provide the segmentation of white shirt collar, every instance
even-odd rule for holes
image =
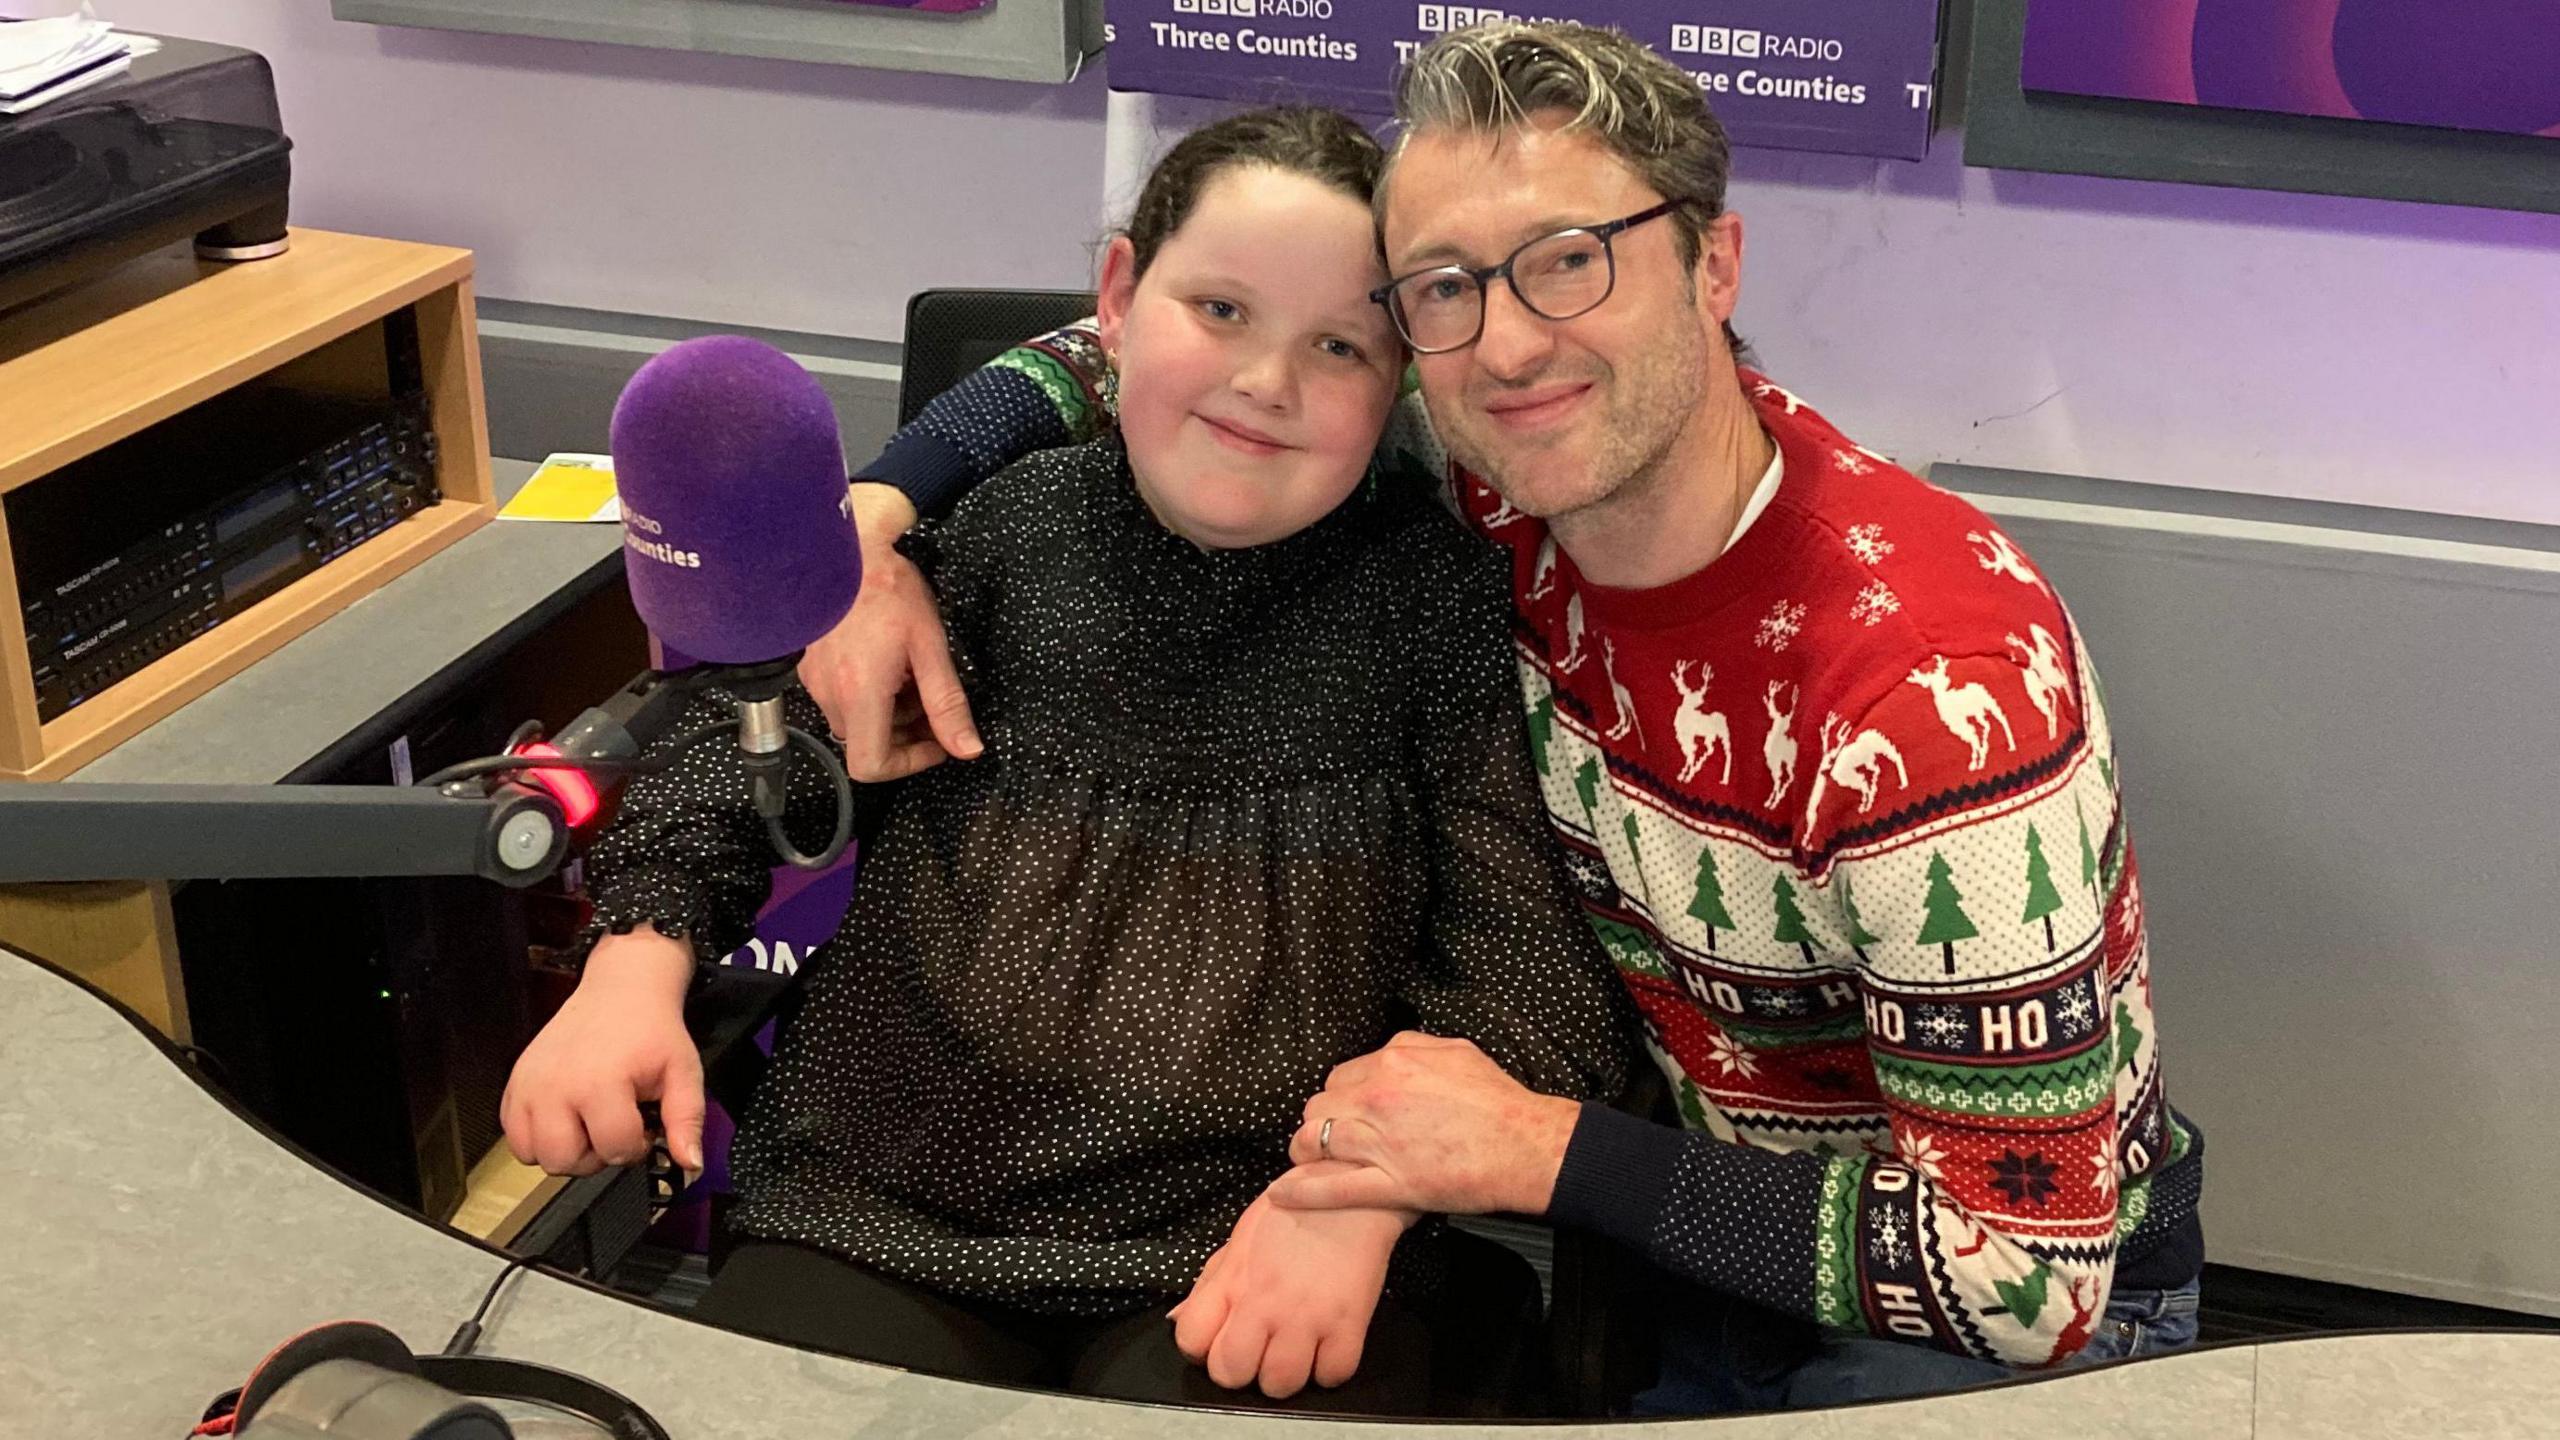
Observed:
[[[1773,445],[1771,463],[1747,500],[1721,553],[1727,553],[1740,541],[1773,499],[1783,479],[1783,450]]]

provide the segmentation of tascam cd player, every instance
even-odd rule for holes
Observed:
[[[51,721],[129,674],[438,500],[434,444],[420,400],[359,402],[253,389],[222,397],[9,496],[7,518],[15,551],[40,718]]]

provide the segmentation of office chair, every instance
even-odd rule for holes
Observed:
[[[898,412],[899,427],[909,424],[931,400],[972,371],[1022,341],[1095,314],[1096,297],[1092,292],[978,289],[941,289],[916,292],[907,307]]]

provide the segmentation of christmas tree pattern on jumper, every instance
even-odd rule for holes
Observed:
[[[1927,871],[1926,921],[1915,940],[1922,945],[1936,944],[1942,946],[1945,974],[1955,974],[1955,941],[1977,938],[1979,932],[1961,907],[1962,896],[1953,884],[1951,868],[1941,853],[1933,850]]]
[[[2001,1306],[1986,1310],[1986,1314],[2005,1312],[2016,1317],[2021,1324],[2031,1327],[2035,1324],[2046,1302],[2053,1273],[2049,1265],[2039,1261],[2023,1280],[2013,1282],[2005,1280],[1995,1281],[1994,1288],[2001,1300]]]
[[[1555,724],[1555,700],[1550,692],[1529,709],[1528,733],[1534,765],[1539,775],[1545,777],[1551,773],[1549,748]]]
[[[2063,906],[2061,896],[2053,885],[2037,829],[2031,822],[2027,829],[2025,842],[2028,858],[2027,878],[2028,894],[2021,924],[2042,920],[2045,947],[2049,955],[2055,949],[2052,915]]]
[[[1855,903],[1850,876],[1845,870],[1839,874],[1837,885],[1839,900],[1846,922],[1846,940],[1862,964],[1871,963],[1871,958],[1864,947],[1878,942],[1882,938],[1867,929]]]
[[[2099,863],[2091,839],[2085,812],[2076,796],[2074,800],[2075,816],[2078,822],[2084,887],[2090,890],[2093,896],[2097,897],[2100,873]]]
[[[1775,899],[1777,922],[1773,938],[1780,943],[1797,945],[1807,966],[1816,963],[1813,946],[1820,942],[1807,925],[1805,917],[1797,902],[1795,889],[1786,875],[1782,873],[1774,878],[1773,892]]]
[[[1719,929],[1730,930],[1736,927],[1724,904],[1713,844],[1701,844],[1699,852],[1699,866],[1695,896],[1686,913],[1707,925],[1707,954],[1716,955],[1716,933]]]

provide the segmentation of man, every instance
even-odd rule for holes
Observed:
[[[2141,900],[2100,689],[2069,616],[2038,570],[1986,516],[1853,443],[1796,397],[1738,365],[1729,324],[1742,283],[1743,224],[1724,209],[1727,143],[1693,81],[1625,36],[1573,25],[1500,23],[1442,36],[1412,61],[1397,97],[1404,134],[1379,200],[1389,308],[1409,343],[1462,514],[1512,559],[1521,677],[1547,803],[1686,1123],[1680,1128],[1526,1092],[1464,1041],[1410,1035],[1341,1069],[1308,1108],[1282,1204],[1533,1214],[1623,1240],[1665,1272],[1663,1381],[1638,1407],[1659,1412],[1788,1407],[1908,1394],[2191,1341],[2200,1260],[2201,1137],[2163,1095]],[[884,777],[974,750],[964,705],[910,574],[889,564],[850,620],[803,668],[862,770]],[[908,445],[876,473],[924,494],[984,461]],[[869,546],[912,519],[902,500],[857,485]],[[889,710],[911,664],[921,700]]]

